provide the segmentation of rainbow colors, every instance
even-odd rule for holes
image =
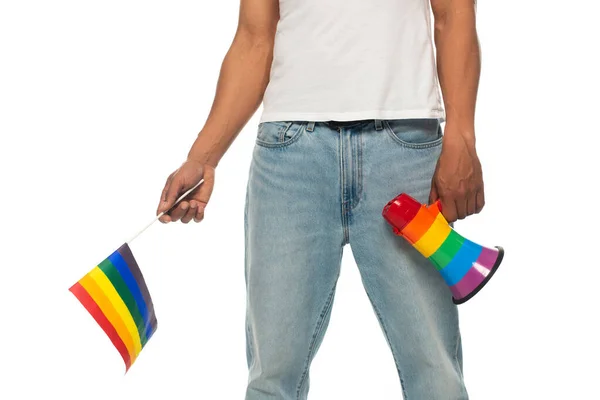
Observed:
[[[148,341],[157,329],[157,322],[151,297],[142,274],[127,243],[126,243],[108,257],[89,272],[69,289],[92,316],[104,331],[120,354],[126,366],[126,372],[131,367]]]
[[[465,238],[452,229],[442,214],[439,201],[430,206],[422,205],[406,194],[401,194],[387,204],[384,209],[383,214],[384,218],[393,226],[396,233],[402,236],[410,243],[424,256],[430,260],[442,276],[452,292],[454,303],[460,304],[466,301],[476,294],[490,279],[502,260],[504,251],[501,247],[493,248],[484,247]]]
[[[499,254],[499,250],[484,247],[465,238],[452,229],[441,213],[439,207],[437,205],[430,207],[422,206],[415,216],[403,229],[402,234],[419,252],[433,263],[450,288],[455,299],[460,299],[468,295],[480,285],[482,274],[485,278],[492,269]]]

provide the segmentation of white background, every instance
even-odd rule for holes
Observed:
[[[153,218],[164,180],[182,162],[211,105],[221,61],[231,41],[237,21],[238,1],[2,1],[0,5],[0,171],[1,177],[0,398],[123,399],[243,399],[246,377],[244,333],[243,208],[246,181],[258,115],[250,122],[219,165],[215,191],[203,224],[155,225],[132,246],[156,304],[159,329],[125,378],[121,359],[104,334],[67,288]],[[504,245],[507,255],[497,275],[479,295],[460,308],[464,345],[465,377],[472,399],[600,399],[597,382],[600,369],[598,218],[598,88],[598,5],[588,1],[505,1],[479,2],[478,23],[483,62],[476,123],[479,153],[484,167],[487,203],[483,212],[455,225],[458,232],[484,245]],[[312,368],[310,399],[398,399],[402,397],[393,360],[364,292],[350,250],[347,246],[330,327]]]

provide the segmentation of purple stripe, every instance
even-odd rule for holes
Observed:
[[[486,276],[481,274],[477,269],[471,268],[460,281],[456,284],[450,287],[453,296],[456,300],[460,300],[468,295],[484,280]]]
[[[490,249],[484,247],[482,252],[478,259],[458,283],[450,287],[453,296],[457,301],[465,297],[475,290],[487,276],[493,267],[495,263],[499,253],[497,249]]]
[[[153,315],[150,321],[149,325],[146,330],[146,334],[148,342],[151,337],[156,331],[157,327],[157,320],[155,316]]]
[[[489,270],[492,269],[498,257],[499,252],[496,248],[491,248],[483,247],[483,250],[476,262],[478,264]]]

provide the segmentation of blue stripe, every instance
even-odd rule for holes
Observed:
[[[149,324],[146,328],[146,335],[148,339],[146,340],[150,340],[150,339],[155,332],[156,330],[156,328],[154,328],[150,325]]]
[[[135,278],[131,272],[128,265],[119,252],[117,251],[108,257],[109,261],[113,264],[125,282],[128,288],[132,294],[145,324],[146,328],[149,324],[148,319],[148,310],[140,289]]]
[[[466,239],[454,257],[440,272],[442,275],[448,286],[452,286],[458,283],[462,279],[472,266],[475,261],[476,261],[484,248],[481,246]]]

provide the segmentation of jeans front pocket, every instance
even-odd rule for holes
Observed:
[[[440,120],[432,118],[425,118],[423,119],[409,119],[387,120],[383,121],[386,130],[392,139],[403,146],[410,148],[419,149],[434,147],[440,145],[443,139],[443,135]]]
[[[307,123],[305,122],[290,122],[264,122],[259,124],[256,140],[256,144],[263,147],[274,148],[280,148],[288,146],[297,140],[298,140],[305,130]]]

